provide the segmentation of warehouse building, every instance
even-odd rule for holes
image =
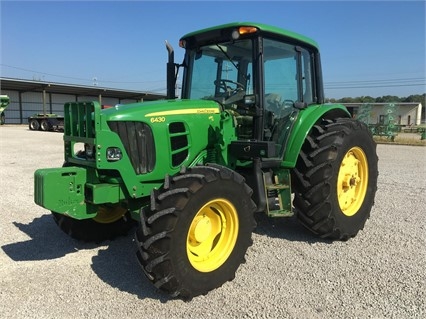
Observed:
[[[155,93],[139,91],[133,91],[93,86],[86,86],[58,83],[15,79],[2,77],[0,80],[1,95],[8,95],[10,99],[10,103],[5,112],[5,124],[27,124],[29,116],[38,113],[47,113],[63,115],[63,105],[68,102],[89,101],[99,101],[100,105],[111,106],[118,104],[125,104],[137,102],[165,99],[165,95]]]
[[[63,105],[68,102],[79,101],[89,101],[98,100],[102,105],[109,106],[138,102],[165,99],[165,94],[160,94],[149,92],[125,90],[92,86],[86,86],[58,83],[38,81],[22,80],[10,78],[0,78],[1,95],[8,95],[10,99],[10,104],[5,111],[6,124],[27,124],[28,117],[36,113],[49,113],[63,115]],[[419,125],[425,123],[425,117],[424,106],[420,103],[405,103],[399,102],[393,103],[393,113],[394,123],[401,126],[406,126]],[[389,103],[368,103],[369,110],[367,122],[370,124],[383,124],[389,110]],[[354,117],[366,107],[366,103],[341,103],[345,105]]]
[[[359,113],[363,112],[363,109],[368,108],[368,119],[365,121],[369,124],[386,124],[387,117],[392,113],[393,123],[402,126],[408,126],[424,124],[425,122],[425,116],[424,107],[421,103],[411,102],[398,102],[394,103],[341,103],[346,106],[353,116],[356,117]]]

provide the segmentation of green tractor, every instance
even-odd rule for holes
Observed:
[[[187,300],[210,291],[233,279],[252,241],[252,232],[256,225],[254,214],[263,212],[272,218],[296,215],[304,226],[320,237],[335,240],[346,240],[354,236],[363,228],[373,206],[378,174],[376,147],[368,127],[352,118],[343,105],[325,103],[318,45],[312,39],[278,28],[258,23],[230,23],[190,33],[181,38],[179,44],[186,51],[182,64],[175,64],[173,48],[166,42],[169,58],[167,65],[167,100],[122,105],[102,110],[97,102],[74,102],[65,104],[64,140],[65,160],[63,167],[40,169],[35,172],[35,203],[53,212],[53,217],[60,229],[78,240],[98,242],[126,234],[138,223],[136,234],[137,256],[146,276],[156,287],[172,296]],[[179,70],[183,70],[181,99],[176,99],[176,78]]]
[[[0,95],[0,125],[4,125],[5,123],[5,116],[4,112],[8,105],[9,105],[10,101],[9,97],[6,95]]]

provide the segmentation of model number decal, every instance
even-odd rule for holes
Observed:
[[[151,123],[160,123],[165,122],[166,118],[162,116],[158,116],[160,117],[151,117],[150,120]]]

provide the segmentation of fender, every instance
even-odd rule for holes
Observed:
[[[303,144],[307,136],[311,129],[320,118],[334,118],[345,117],[347,118],[352,117],[346,107],[340,104],[324,104],[322,105],[309,106],[305,109],[301,110],[295,122],[290,136],[288,140],[288,145],[284,154],[283,161],[281,165],[283,167],[290,168],[294,168],[299,154]]]

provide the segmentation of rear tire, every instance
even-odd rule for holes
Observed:
[[[47,131],[51,130],[52,126],[50,124],[48,120],[42,120],[40,124],[40,129],[43,131]]]
[[[136,242],[138,246],[137,257],[148,279],[158,288],[173,296],[188,300],[196,296],[206,294],[210,291],[233,279],[240,264],[245,262],[245,253],[252,242],[251,235],[255,225],[253,213],[256,207],[251,198],[252,190],[246,185],[242,176],[231,170],[217,165],[192,167],[171,178],[166,178],[163,188],[151,194],[151,207],[141,210],[141,224],[136,233]]]
[[[344,118],[333,120],[322,120],[312,128],[303,145],[295,168],[293,172],[294,205],[298,218],[304,226],[321,237],[340,240],[346,240],[354,236],[363,228],[372,208],[377,187],[378,168],[376,150],[376,145],[368,128],[365,124],[351,119]]]
[[[1,113],[0,118],[0,125],[4,125],[5,123],[5,114],[3,113]]]
[[[40,123],[35,119],[31,119],[29,123],[29,129],[31,130],[35,130],[33,131],[39,130],[40,126]]]

